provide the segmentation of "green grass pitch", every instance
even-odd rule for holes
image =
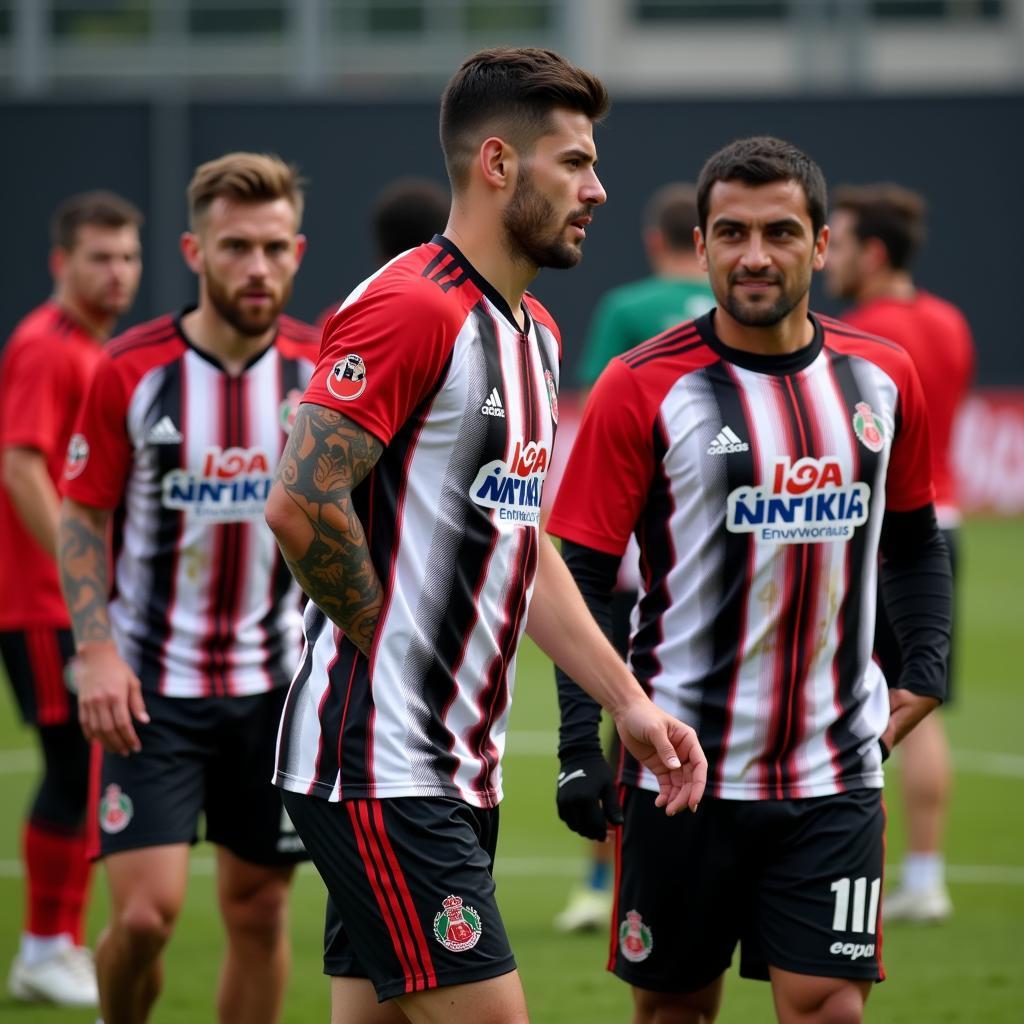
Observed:
[[[955,758],[956,788],[947,853],[956,916],[942,927],[887,927],[883,951],[890,979],[871,995],[866,1019],[884,1024],[1020,1024],[1024,1019],[1024,747],[1024,672],[1020,653],[1024,623],[1024,520],[975,520],[964,529],[960,629],[960,701],[946,716]],[[556,704],[550,666],[529,644],[522,653],[505,766],[506,795],[496,872],[500,903],[519,962],[534,1024],[600,1024],[630,1020],[628,989],[605,972],[606,936],[556,936],[550,923],[581,870],[583,845],[558,822],[554,809]],[[213,998],[222,938],[217,916],[209,846],[195,849],[188,901],[167,954],[166,986],[153,1016],[154,1024],[186,1024],[213,1019]],[[21,928],[22,888],[18,858],[20,819],[32,784],[35,761],[31,734],[18,725],[11,697],[0,696],[0,972],[6,973]],[[307,868],[297,876],[291,914],[294,961],[284,1016],[286,1022],[327,1022],[329,987],[319,971],[323,893],[318,877]],[[720,1021],[727,1024],[774,1020],[768,986],[730,977]],[[0,994],[0,1019],[27,1024],[95,1021],[95,1013],[12,1004],[4,987]],[[891,792],[888,846],[891,865],[899,865],[903,842],[899,809]],[[101,870],[97,876],[90,916],[90,937],[99,932],[107,909]],[[897,757],[889,767],[890,784],[900,770]]]

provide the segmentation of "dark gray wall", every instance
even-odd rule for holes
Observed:
[[[830,183],[893,180],[922,191],[931,203],[930,239],[917,267],[918,282],[961,305],[972,322],[980,348],[979,383],[1024,385],[1024,345],[1014,324],[1019,232],[1024,225],[1024,194],[1019,179],[1024,160],[1024,94],[962,97],[681,100],[622,100],[598,132],[601,175],[611,198],[594,220],[583,264],[575,272],[543,272],[533,288],[561,322],[568,362],[574,359],[593,304],[604,289],[646,273],[638,225],[647,194],[668,179],[694,179],[706,155],[735,137],[756,133],[776,133],[801,145],[820,162]],[[177,235],[185,223],[184,188],[194,164],[235,148],[275,151],[300,165],[309,182],[305,229],[311,245],[297,284],[291,312],[312,319],[372,269],[373,247],[366,221],[376,190],[393,177],[414,173],[445,180],[436,135],[436,102],[371,103],[309,102],[180,103],[171,99],[153,104],[54,103],[0,105],[0,135],[5,142],[0,177],[10,210],[0,306],[0,331],[5,337],[19,316],[48,293],[46,223],[53,206],[69,192],[100,186],[118,189],[142,206],[150,220],[145,235],[147,267],[139,300],[125,324],[141,320],[187,301],[194,288],[177,255]],[[830,313],[838,310],[818,290],[814,305]]]

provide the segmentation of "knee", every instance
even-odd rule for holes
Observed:
[[[864,1000],[860,992],[856,989],[848,987],[832,993],[824,1002],[817,1019],[823,1024],[862,1024],[864,1009]]]
[[[116,912],[112,921],[112,929],[125,943],[139,959],[147,959],[158,955],[172,934],[177,914],[175,910],[148,899],[137,898],[127,902],[121,909]]]
[[[279,879],[274,879],[241,893],[222,895],[221,906],[225,924],[231,934],[259,942],[270,947],[281,941],[286,932],[288,883]]]

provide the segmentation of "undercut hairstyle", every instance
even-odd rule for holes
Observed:
[[[839,187],[835,190],[833,209],[849,211],[855,222],[854,232],[861,243],[871,238],[878,238],[886,248],[890,266],[897,270],[908,270],[925,238],[925,225],[927,213],[927,203],[921,195],[896,184],[884,183],[872,185]]]
[[[670,183],[655,192],[646,206],[644,222],[645,228],[659,231],[669,249],[676,251],[694,251],[693,229],[698,225],[698,215],[695,185],[684,183]]]
[[[296,228],[301,224],[304,204],[303,181],[294,165],[286,163],[276,155],[245,152],[233,152],[202,164],[196,170],[188,187],[189,217],[190,226],[193,232],[215,199],[222,197],[241,203],[271,202],[280,199],[287,199],[296,211]]]
[[[74,195],[61,202],[52,215],[50,223],[50,238],[53,246],[69,251],[77,244],[79,228],[85,225],[116,229],[131,225],[140,228],[144,222],[144,216],[134,204],[113,192],[102,190],[95,190]]]
[[[492,135],[500,136],[525,154],[531,152],[538,138],[552,131],[551,111],[561,108],[584,114],[591,122],[599,122],[609,110],[610,102],[606,88],[596,76],[572,64],[554,51],[534,48],[493,48],[480,51],[467,59],[448,83],[441,100],[440,121],[440,141],[453,191],[462,191],[468,182],[470,167],[484,139]]]
[[[803,189],[815,238],[826,223],[828,198],[825,178],[819,166],[795,145],[771,136],[755,136],[734,141],[711,156],[705,164],[698,179],[697,196],[699,223],[702,233],[706,233],[711,188],[717,183],[738,181],[751,187],[793,180]]]
[[[432,239],[434,235],[442,232],[447,224],[450,202],[447,191],[435,182],[427,179],[406,178],[397,180],[385,188],[376,199],[372,215],[373,229],[379,255],[386,261],[407,250]]]

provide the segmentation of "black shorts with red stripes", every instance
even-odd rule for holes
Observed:
[[[623,807],[625,821],[617,840],[617,889],[608,969],[635,987],[656,991],[685,993],[699,990],[718,978],[730,965],[737,943],[741,948],[740,973],[745,977],[767,981],[770,966],[805,975],[872,981],[883,980],[881,896],[885,822],[881,789],[859,789],[836,795],[802,799],[751,801],[704,798],[696,814],[682,813],[670,818],[654,805],[656,793],[625,786]]]
[[[74,641],[70,630],[46,626],[39,626],[10,631],[0,631],[0,653],[13,688],[22,717],[26,724],[46,726],[77,722],[78,714],[76,697],[68,688],[66,680],[67,667],[74,654]]]
[[[514,971],[516,966],[497,906],[492,871],[498,831],[498,809],[478,809],[456,799],[432,798],[353,799],[335,803],[316,797],[284,792],[284,804],[328,888],[324,964],[327,976],[370,978],[380,1001],[432,988],[488,979]]]
[[[275,740],[286,688],[248,696],[176,698],[147,693],[145,700],[150,723],[134,723],[143,749],[125,758],[94,747],[90,787],[90,854],[94,857],[153,846],[197,842],[200,814],[205,817],[205,838],[255,865],[282,866],[309,859],[283,808],[279,791],[271,782],[275,753]]]

